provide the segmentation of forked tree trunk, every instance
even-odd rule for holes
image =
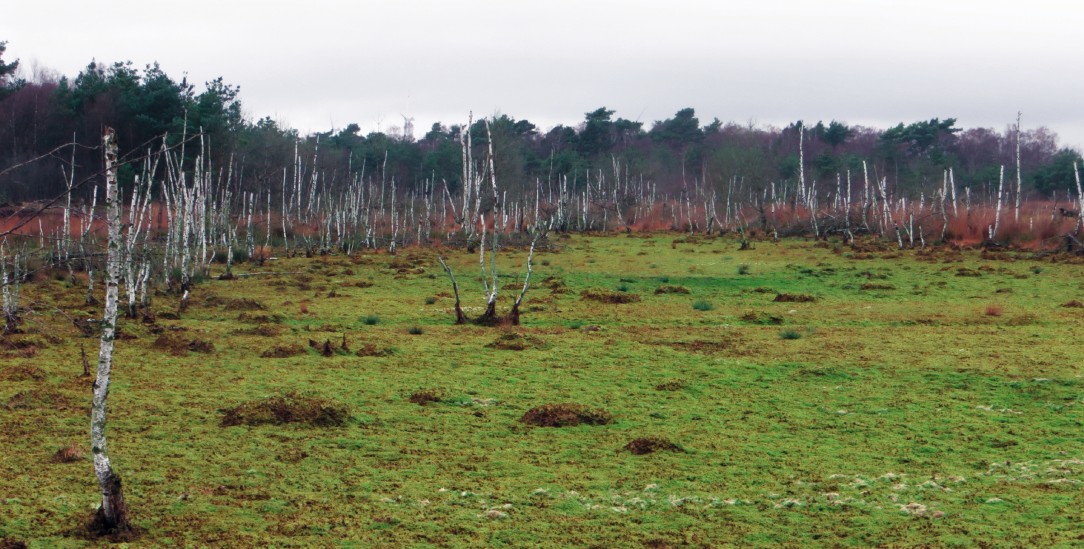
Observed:
[[[105,154],[106,198],[108,233],[108,247],[105,303],[96,380],[93,386],[93,394],[91,424],[91,441],[95,473],[98,480],[102,497],[102,503],[91,525],[91,530],[98,534],[109,535],[123,534],[131,531],[127,508],[123,497],[120,477],[113,471],[108,457],[106,432],[107,406],[117,313],[117,307],[122,264],[121,218],[116,181],[117,148],[114,131],[108,127],[102,141]]]

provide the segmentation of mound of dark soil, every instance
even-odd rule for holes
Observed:
[[[690,293],[689,289],[683,286],[675,285],[661,285],[653,292],[657,295],[662,294],[688,294]]]
[[[71,403],[69,399],[62,394],[49,390],[30,390],[16,393],[9,398],[4,406],[9,410],[31,410],[54,409],[65,409],[70,407]]]
[[[605,425],[613,422],[613,415],[603,409],[593,409],[581,404],[571,403],[560,403],[556,404],[548,404],[532,408],[521,417],[520,421],[527,424],[542,427],[559,427],[574,426],[582,424],[593,425]]]
[[[1061,307],[1068,308],[1084,308],[1084,303],[1078,300],[1071,300],[1061,305]]]
[[[594,301],[603,303],[620,304],[632,303],[641,301],[641,297],[637,294],[622,292],[618,292],[597,288],[591,288],[581,292],[581,298],[585,300]]]
[[[214,344],[210,341],[195,339],[185,339],[171,333],[163,333],[156,339],[152,345],[154,348],[166,351],[175,356],[184,356],[187,352],[208,353],[213,353],[215,350]]]
[[[40,381],[45,379],[46,375],[42,369],[36,366],[20,364],[6,366],[0,370],[0,380],[11,381]]]
[[[764,325],[779,325],[783,324],[784,320],[783,316],[754,311],[748,311],[739,317],[741,321]]]
[[[430,403],[442,401],[447,395],[446,391],[441,388],[423,388],[425,389],[420,389],[410,394],[408,400],[413,403],[424,406]]]
[[[859,288],[864,291],[885,290],[894,290],[896,287],[890,284],[880,283],[865,283]]]
[[[383,357],[390,356],[394,351],[390,348],[383,348],[379,347],[374,344],[365,344],[354,354],[359,357]]]
[[[0,549],[27,549],[28,545],[24,542],[13,538],[3,537],[5,538],[0,538]]]
[[[216,296],[207,298],[207,304],[213,306],[217,306],[229,311],[245,311],[266,310],[266,306],[256,300],[248,298],[237,298],[219,297]]]
[[[491,343],[486,345],[486,347],[495,349],[520,351],[528,349],[540,349],[545,348],[546,344],[543,340],[532,336],[513,332],[503,334]]]
[[[773,301],[776,302],[816,302],[816,297],[804,294],[798,294],[778,293]]]
[[[666,439],[659,437],[644,437],[634,439],[624,446],[624,449],[636,455],[644,455],[659,451],[683,452],[682,448]]]
[[[265,314],[251,314],[246,312],[242,312],[238,316],[237,320],[240,322],[260,324],[277,324],[283,322],[283,316],[276,314],[267,315]]]
[[[223,426],[301,423],[317,427],[331,427],[344,425],[350,419],[350,411],[348,407],[319,397],[303,395],[293,392],[283,395],[247,402],[223,411],[224,415],[221,424]]]
[[[284,345],[274,346],[264,351],[260,356],[263,358],[285,358],[302,355],[306,353],[306,349],[299,345],[294,344],[292,345]]]
[[[253,327],[235,330],[233,332],[234,334],[243,335],[250,335],[262,337],[273,337],[278,335],[283,331],[282,327],[271,324],[259,324]]]
[[[654,389],[661,391],[677,391],[683,389],[686,385],[685,380],[679,379],[674,379],[656,385]]]

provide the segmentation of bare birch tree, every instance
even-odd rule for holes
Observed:
[[[117,147],[114,130],[107,127],[103,139],[105,166],[107,222],[108,230],[106,292],[96,381],[93,386],[91,425],[91,442],[95,473],[99,483],[102,501],[91,525],[92,530],[101,534],[123,534],[131,531],[127,508],[122,493],[121,480],[110,464],[106,435],[107,405],[113,356],[119,292],[119,282],[121,277],[124,243],[121,233],[121,209],[117,186]]]

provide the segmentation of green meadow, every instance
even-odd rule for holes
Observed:
[[[735,238],[659,234],[555,237],[537,254],[520,326],[453,325],[451,285],[432,249],[274,260],[235,266],[236,280],[201,280],[183,313],[176,294],[155,295],[152,319],[121,319],[109,406],[109,449],[139,533],[130,546],[410,547],[947,546],[1071,546],[1084,543],[1084,361],[1080,340],[1084,309],[1084,266],[1065,256],[971,250],[895,250],[893,245],[785,240],[740,251]],[[102,312],[84,303],[85,281],[72,285],[65,272],[23,286],[23,333],[0,338],[0,546],[81,547],[96,544],[82,532],[100,499],[89,455],[90,378],[83,377],[82,350],[94,370],[99,340],[76,325]],[[477,254],[439,249],[455,271],[468,315],[480,314],[484,302]],[[500,312],[506,312],[523,283],[527,250],[507,248],[499,253]],[[521,421],[538,406],[572,403],[602,419],[556,428]]]

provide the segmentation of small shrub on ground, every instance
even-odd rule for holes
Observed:
[[[750,266],[746,264],[740,264],[737,268],[737,274],[742,275],[746,275],[750,274],[751,270]]]
[[[426,305],[432,305],[436,303],[437,299],[436,297],[430,296],[426,297],[424,301]]]
[[[349,419],[350,411],[348,407],[319,397],[303,395],[295,392],[291,392],[283,395],[243,403],[229,409],[223,410],[224,416],[221,423],[222,427],[242,425],[254,426],[268,424],[302,423],[317,427],[343,426]]]
[[[521,417],[520,421],[527,424],[542,427],[559,427],[574,426],[582,424],[593,425],[605,425],[613,422],[613,415],[603,409],[593,409],[581,404],[571,403],[560,403],[556,404],[548,404],[532,408]]]
[[[658,437],[644,437],[634,439],[624,446],[624,449],[636,455],[644,455],[659,451],[684,452],[682,448],[664,438]]]
[[[378,324],[380,320],[378,316],[374,315],[368,315],[361,320],[366,325],[374,325]]]
[[[801,333],[795,330],[784,330],[779,333],[781,339],[788,340],[794,340],[799,339],[802,337]]]
[[[703,299],[695,301],[692,305],[693,309],[700,311],[709,311],[714,309],[714,305],[709,302]]]
[[[413,335],[420,335],[424,334],[424,329],[418,326],[411,326],[407,331],[408,334]]]

